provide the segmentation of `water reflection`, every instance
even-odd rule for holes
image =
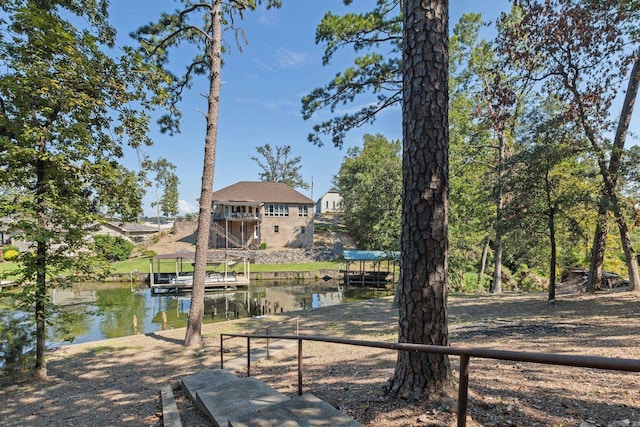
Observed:
[[[53,291],[51,297],[54,302],[75,314],[76,320],[70,325],[75,343],[79,343],[168,329],[186,327],[191,295],[161,294],[153,294],[145,287],[133,287],[128,283],[96,283],[78,285],[71,289]],[[271,282],[267,284],[254,285],[242,290],[210,292],[206,294],[204,323],[218,322],[251,316],[271,315],[315,308],[389,295],[390,291],[380,290],[348,289],[335,284],[321,282],[313,283]],[[63,337],[52,331],[50,341],[59,345],[65,343]]]

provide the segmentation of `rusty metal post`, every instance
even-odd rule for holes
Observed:
[[[268,360],[270,357],[269,340],[268,336],[266,339],[266,356]],[[270,326],[268,326],[267,325],[266,330],[267,335],[270,335]]]
[[[466,427],[468,397],[469,369],[469,355],[460,355],[460,376],[459,380],[458,403],[457,418],[458,416],[457,425],[459,427]]]
[[[250,337],[247,337],[247,377],[250,377],[251,375],[250,368],[251,352]]]
[[[302,344],[303,340],[302,339],[298,339],[298,396],[302,395],[302,371],[303,367],[302,360]]]
[[[223,353],[224,355],[223,346],[223,334],[220,334],[220,368],[223,369],[224,369],[224,358]]]

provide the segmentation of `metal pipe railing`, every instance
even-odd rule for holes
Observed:
[[[294,317],[296,318],[287,319],[277,322],[271,324],[265,327],[266,333],[269,336],[272,327],[292,321],[296,320],[296,329],[295,336],[299,335],[299,317]],[[269,338],[267,338],[266,341],[266,357],[270,359],[270,353]]]
[[[458,427],[465,427],[468,402],[469,364],[471,357],[499,360],[585,368],[590,368],[630,372],[640,372],[640,360],[636,359],[609,358],[596,356],[570,355],[551,353],[540,353],[478,348],[451,347],[409,343],[396,343],[346,339],[307,335],[297,335],[239,334],[221,334],[221,346],[220,350],[221,360],[221,369],[224,369],[223,348],[223,337],[247,337],[248,357],[247,375],[250,376],[250,338],[265,339],[272,338],[286,340],[298,340],[298,395],[302,394],[303,365],[302,360],[302,341],[325,342],[339,344],[378,348],[398,351],[421,352],[460,356],[460,373],[458,395]]]

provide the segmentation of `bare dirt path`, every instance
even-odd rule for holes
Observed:
[[[165,383],[176,383],[182,376],[219,365],[219,333],[224,332],[255,331],[267,324],[289,317],[302,316],[302,333],[350,337],[360,339],[396,341],[396,320],[390,297],[261,319],[244,319],[221,324],[204,325],[206,346],[197,350],[181,346],[184,329],[70,346],[51,352],[48,364],[50,380],[38,383],[27,380],[12,384],[3,384],[0,390],[0,426],[124,426],[161,425],[158,388]],[[451,344],[457,346],[476,346],[502,349],[592,355],[640,359],[640,295],[625,292],[593,295],[572,293],[565,289],[556,304],[548,305],[544,294],[450,297],[449,306]],[[471,360],[469,425],[498,426],[640,426],[640,375],[517,363],[501,363],[489,360]],[[381,350],[307,342],[304,346],[304,388],[369,426],[448,426],[455,423],[455,397],[444,396],[429,402],[410,404],[387,399],[383,391],[385,382],[392,372],[396,354]],[[272,359],[257,362],[251,373],[288,395],[295,395],[297,380],[295,347]],[[199,426],[207,424],[177,390],[178,403],[185,426]],[[242,339],[228,344],[232,355],[245,345]],[[457,377],[458,359],[452,356],[451,363]],[[291,333],[291,329],[273,332]]]

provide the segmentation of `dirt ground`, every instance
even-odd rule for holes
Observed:
[[[50,380],[40,383],[26,379],[14,384],[4,383],[0,389],[0,426],[120,426],[161,425],[159,390],[164,383],[175,384],[183,376],[219,365],[219,334],[223,332],[258,331],[266,325],[283,319],[301,316],[301,333],[387,341],[396,341],[396,311],[391,309],[391,297],[275,316],[264,319],[246,319],[204,326],[205,347],[194,349],[182,347],[183,329],[64,347],[52,352],[48,361]],[[640,295],[624,292],[584,295],[568,287],[560,288],[556,304],[548,304],[544,294],[506,294],[498,296],[453,296],[449,297],[450,339],[452,346],[473,347],[640,359]],[[605,426],[609,427],[640,426],[640,374],[473,359],[470,365],[469,411],[468,426]],[[393,351],[322,343],[304,343],[304,388],[368,426],[455,426],[456,395],[437,397],[431,400],[409,403],[385,397],[384,386],[394,369],[396,355]],[[296,346],[270,359],[252,365],[252,374],[284,393],[293,396],[297,393]],[[175,393],[185,427],[209,425],[176,388]],[[240,339],[229,342],[225,359],[239,353],[246,341]],[[458,375],[458,357],[451,357],[454,378]],[[292,333],[290,323],[271,333]]]

